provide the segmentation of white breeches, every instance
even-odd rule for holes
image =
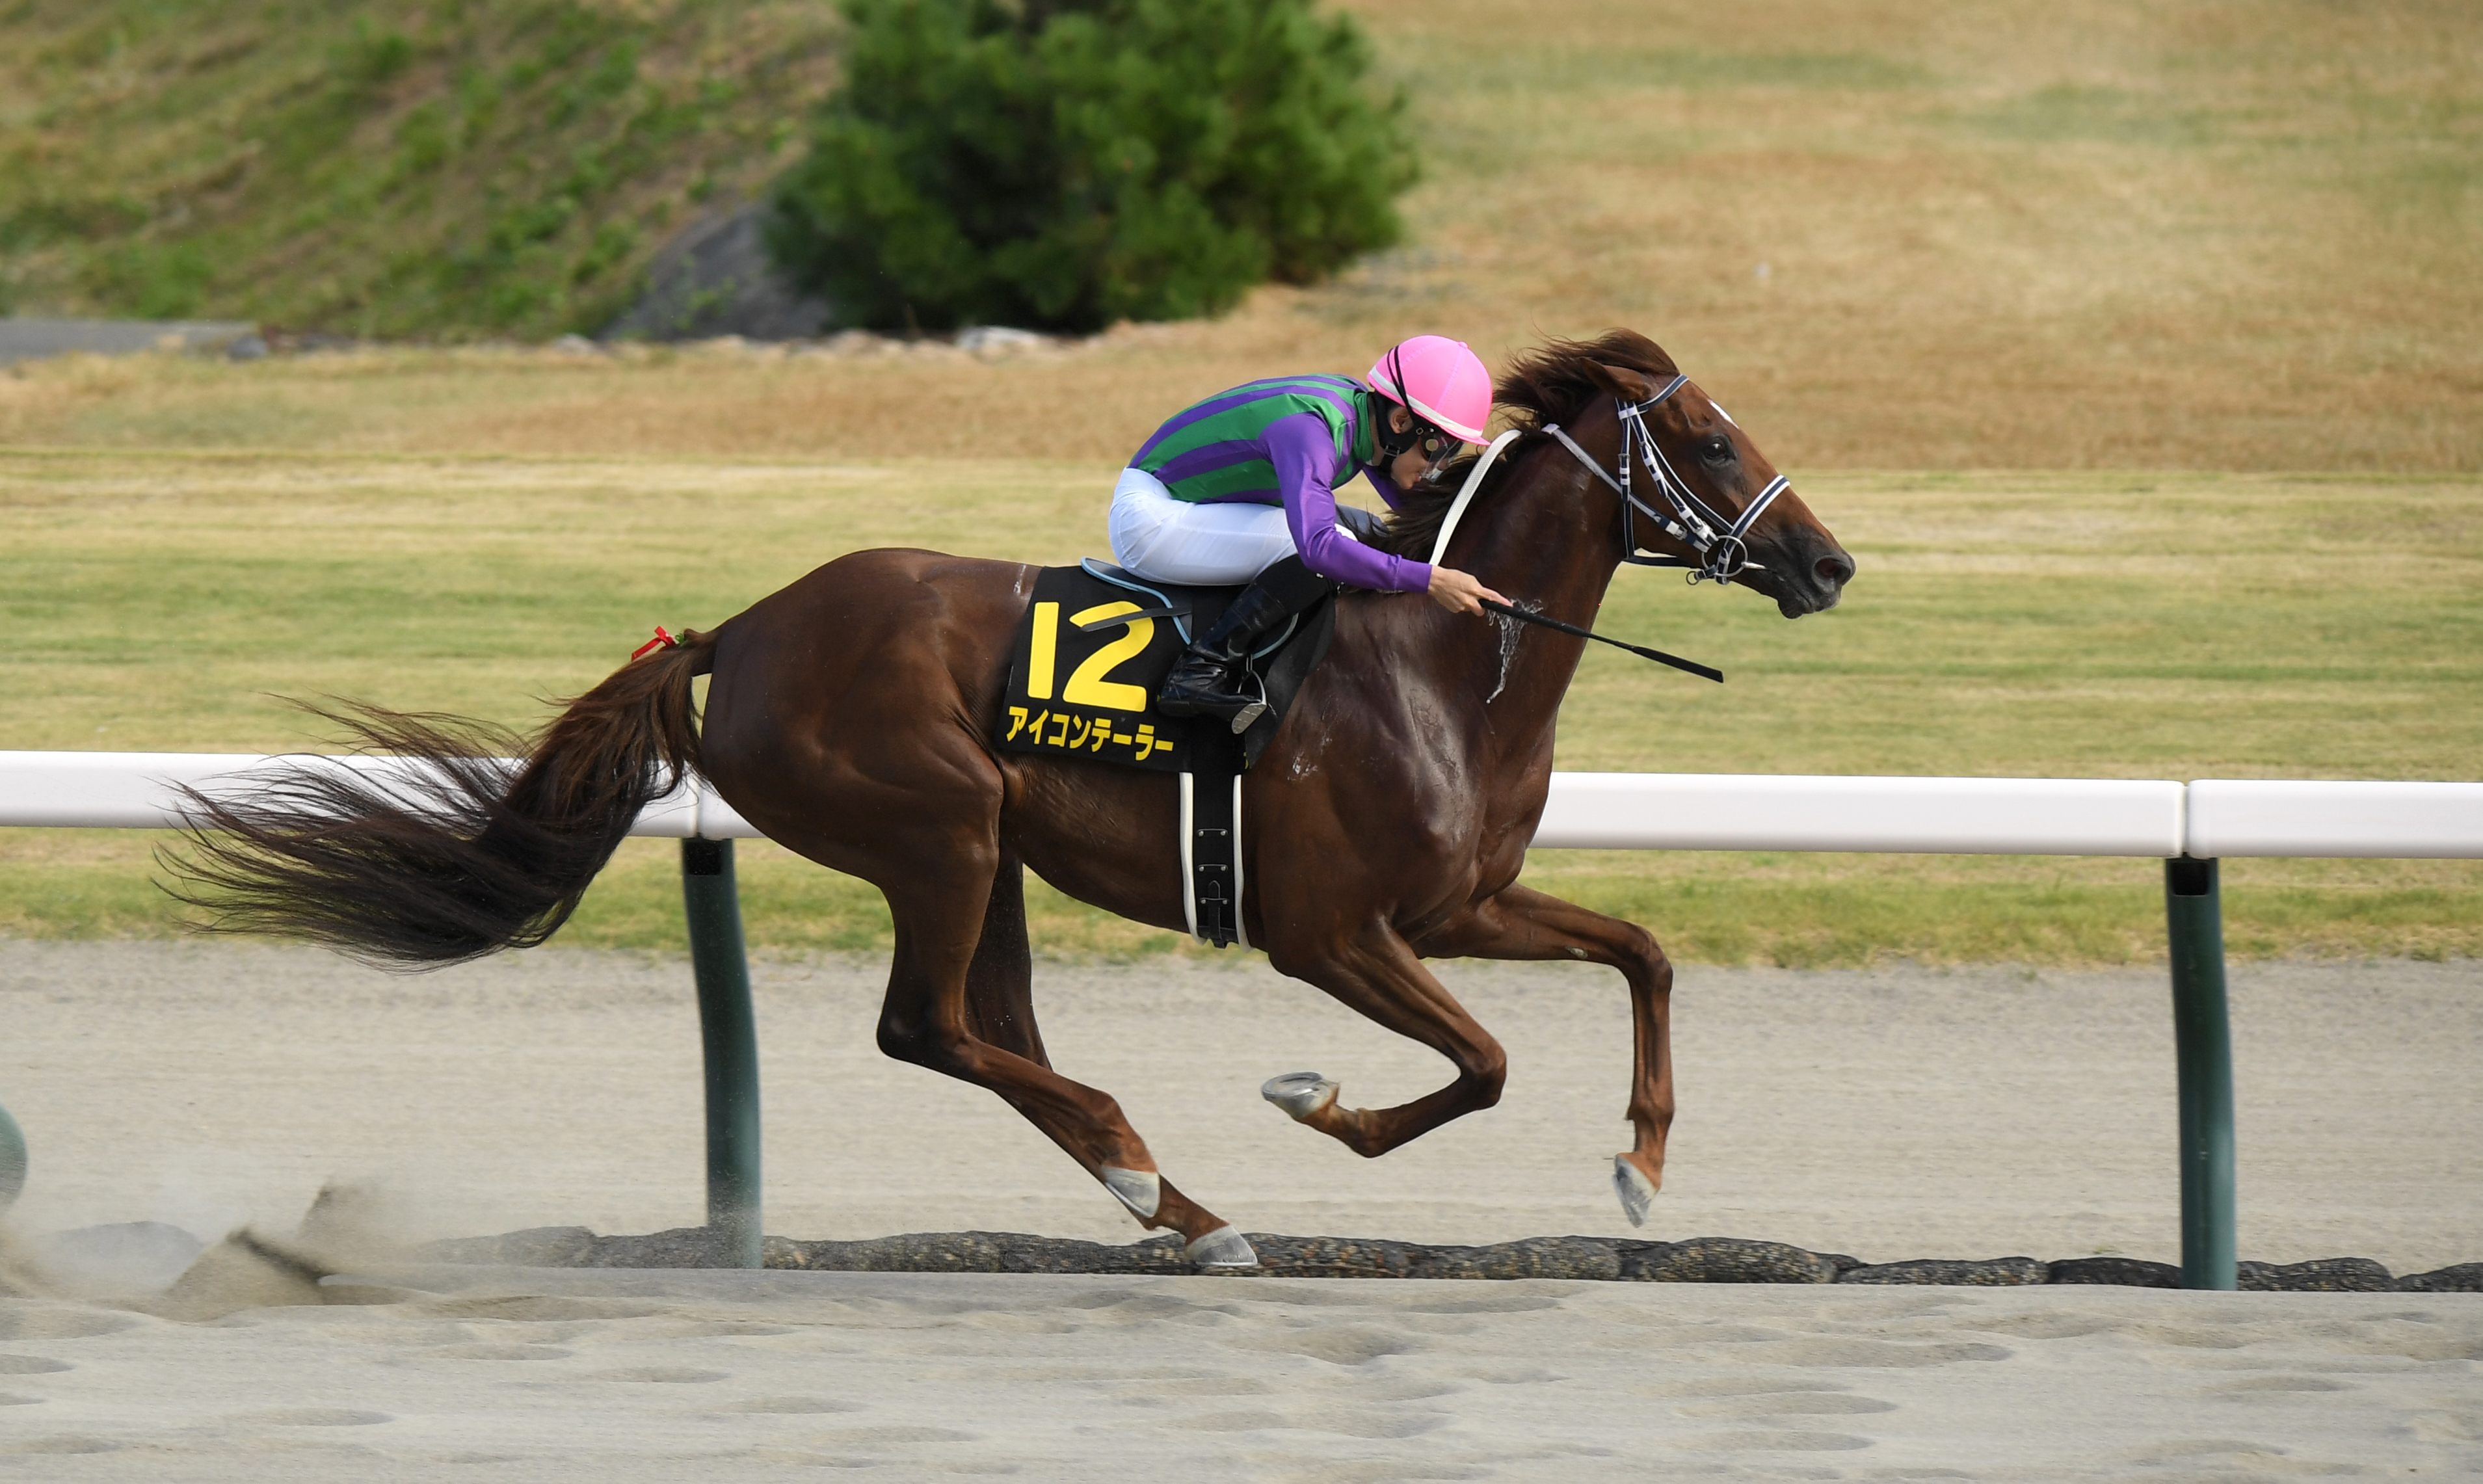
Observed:
[[[1282,506],[1252,503],[1190,504],[1175,499],[1154,475],[1135,467],[1122,470],[1111,503],[1108,526],[1114,560],[1139,577],[1174,584],[1229,584],[1248,582],[1267,567],[1295,551]]]

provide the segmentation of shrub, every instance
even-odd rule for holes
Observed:
[[[779,184],[769,238],[780,263],[854,325],[937,329],[982,322],[1085,331],[1123,318],[1162,319],[1221,312],[1260,280],[1308,281],[1399,235],[1392,200],[1416,174],[1399,100],[1375,101],[1365,87],[1371,49],[1349,18],[1320,19],[1305,0],[842,0],[851,27],[843,85],[821,109],[807,158]]]

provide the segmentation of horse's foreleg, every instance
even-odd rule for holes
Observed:
[[[1593,912],[1522,886],[1512,885],[1459,916],[1417,945],[1428,956],[1527,960],[1567,959],[1604,964],[1619,970],[1627,982],[1633,1007],[1635,1056],[1627,1117],[1637,1132],[1633,1151],[1615,1157],[1615,1189],[1633,1225],[1642,1225],[1662,1180],[1667,1138],[1676,1109],[1669,1031],[1672,968],[1652,936],[1637,925]]]
[[[1229,1225],[1162,1179],[1146,1147],[1109,1095],[1061,1076],[1047,1064],[1030,1011],[1030,982],[1016,859],[1002,856],[1003,874],[985,893],[961,891],[961,878],[975,875],[949,867],[921,872],[913,883],[886,885],[897,943],[877,1037],[884,1053],[994,1091],[1086,1169],[1145,1226],[1180,1232],[1194,1261],[1213,1266],[1255,1266],[1255,1254]]]
[[[1391,930],[1379,926],[1307,961],[1289,954],[1275,965],[1282,972],[1311,982],[1351,1009],[1386,1028],[1437,1050],[1458,1070],[1454,1082],[1412,1102],[1386,1109],[1348,1109],[1336,1100],[1336,1085],[1313,1074],[1295,1073],[1270,1080],[1262,1093],[1298,1121],[1335,1138],[1367,1158],[1377,1156],[1456,1118],[1496,1104],[1506,1079],[1506,1056],[1501,1047],[1426,969],[1410,947]]]

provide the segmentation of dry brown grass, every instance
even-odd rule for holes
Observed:
[[[1794,469],[2016,467],[2448,470],[2483,464],[2483,12],[2467,3],[1960,3],[1838,6],[1797,0],[1730,7],[1640,0],[1362,0],[1386,67],[1411,90],[1432,173],[1409,201],[1410,244],[1314,290],[1266,289],[1222,322],[1129,330],[1062,357],[984,365],[941,355],[780,362],[695,353],[626,363],[418,352],[250,366],[39,367],[0,380],[0,438],[14,443],[246,445],[464,453],[1118,460],[1185,400],[1255,375],[1304,367],[1358,368],[1392,336],[1430,329],[1467,337],[1494,360],[1542,337],[1627,324],[1657,336]]]

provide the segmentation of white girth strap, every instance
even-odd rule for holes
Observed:
[[[1193,940],[1205,944],[1209,939],[1199,930],[1194,853],[1194,776],[1187,771],[1178,775],[1180,810],[1179,831],[1185,924]],[[1253,947],[1248,940],[1242,906],[1247,875],[1242,847],[1242,778],[1237,773],[1232,780],[1232,843],[1234,866],[1233,927],[1238,945],[1247,951]]]
[[[1178,833],[1186,927],[1194,941],[1205,941],[1198,928],[1196,902],[1196,880],[1194,866],[1194,777],[1186,771],[1179,775],[1179,810]]]

